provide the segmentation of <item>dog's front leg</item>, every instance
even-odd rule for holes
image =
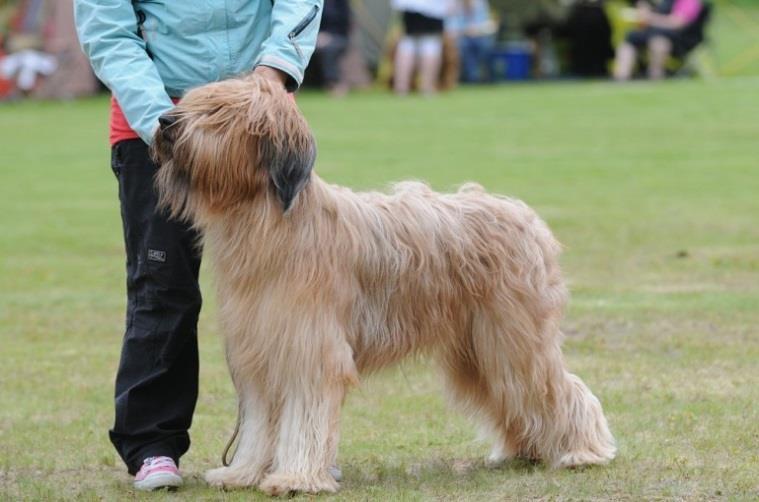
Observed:
[[[206,472],[205,479],[212,486],[231,488],[238,488],[254,486],[258,484],[271,464],[274,447],[274,440],[276,432],[272,417],[273,413],[271,400],[267,398],[259,383],[249,382],[236,382],[241,413],[238,443],[234,453],[234,457],[229,466],[213,469]]]
[[[338,429],[340,409],[348,387],[357,383],[357,376],[350,349],[343,340],[330,346],[321,361],[289,368],[291,372],[287,387],[282,391],[282,405],[278,422],[279,427],[271,472],[264,478],[259,487],[262,491],[275,496],[298,492],[313,493],[338,491],[339,486],[328,470],[335,461],[339,434]]]

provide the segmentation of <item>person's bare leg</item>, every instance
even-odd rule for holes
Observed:
[[[672,47],[671,41],[665,37],[661,36],[655,36],[650,39],[648,47],[649,53],[649,58],[648,75],[650,79],[655,80],[665,78],[666,63],[671,53]]]
[[[394,64],[394,90],[396,94],[405,95],[409,92],[414,69],[417,43],[415,39],[408,36],[403,36],[400,40],[396,49]]]
[[[442,37],[433,35],[428,35],[421,38],[419,44],[419,49],[421,61],[420,64],[420,90],[423,94],[428,95],[434,94],[437,90],[437,86],[440,74],[440,70],[442,59]]]
[[[614,79],[620,81],[625,81],[631,78],[635,66],[636,58],[636,50],[631,44],[624,42],[617,48],[614,69]]]

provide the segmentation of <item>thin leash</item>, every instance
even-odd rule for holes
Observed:
[[[229,450],[235,442],[239,434],[240,425],[241,425],[243,411],[242,406],[242,401],[238,396],[238,410],[236,422],[234,430],[223,451],[221,460],[224,467],[228,467],[234,459],[236,455],[238,447],[236,446],[230,458],[228,458]],[[229,348],[227,346],[224,353],[228,368],[230,369],[230,373],[234,381],[234,375],[232,371],[232,367],[230,360]]]
[[[242,404],[238,401],[238,411],[236,423],[234,430],[223,451],[221,460],[224,467],[228,467],[234,459],[237,452],[237,445],[232,454],[231,458],[228,458],[229,451],[238,436],[242,417]]]

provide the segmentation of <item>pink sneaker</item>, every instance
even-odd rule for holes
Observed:
[[[134,487],[138,490],[149,491],[161,488],[171,488],[181,486],[183,482],[175,463],[170,457],[162,456],[146,458],[140,470],[135,476]]]

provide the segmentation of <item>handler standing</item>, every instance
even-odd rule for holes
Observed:
[[[110,126],[111,162],[118,184],[127,259],[127,303],[126,328],[115,388],[115,422],[109,436],[134,479],[135,488],[149,490],[183,483],[177,468],[179,459],[190,447],[189,431],[198,393],[197,319],[202,304],[198,281],[201,254],[195,247],[197,236],[187,223],[175,221],[156,211],[157,195],[152,185],[156,168],[149,156],[148,147],[158,127],[158,120],[188,89],[254,70],[294,91],[302,82],[304,70],[315,47],[323,0],[207,0],[200,2],[169,0],[74,0],[76,26],[80,41],[96,73],[112,92]]]

